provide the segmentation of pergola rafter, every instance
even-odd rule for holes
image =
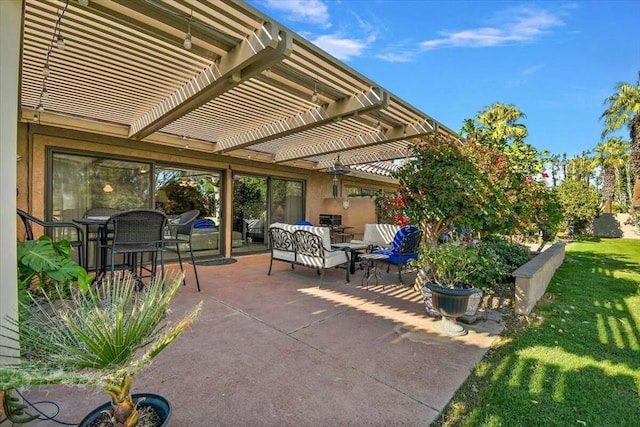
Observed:
[[[140,140],[148,136],[187,113],[194,110],[235,86],[249,79],[274,64],[280,62],[282,58],[291,54],[292,46],[292,39],[290,33],[280,30],[278,25],[272,22],[265,22],[261,29],[245,40],[238,46],[220,58],[219,62],[215,62],[183,85],[141,117],[133,122],[131,126],[129,137]]]

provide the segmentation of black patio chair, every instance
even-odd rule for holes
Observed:
[[[24,224],[26,236],[26,240],[34,240],[33,224],[43,227],[46,234],[50,236],[55,241],[68,240],[72,248],[76,248],[78,256],[78,264],[86,269],[86,263],[84,243],[84,234],[82,228],[75,223],[67,222],[48,222],[35,217],[21,209],[17,209],[17,214]],[[51,235],[54,230],[61,231],[56,235]]]
[[[144,276],[155,280],[159,256],[162,275],[164,277],[163,236],[167,218],[165,214],[159,211],[144,209],[137,209],[121,212],[110,217],[106,225],[106,230],[113,229],[113,238],[106,243],[106,249],[111,253],[111,276],[115,275],[116,267],[115,259],[117,255],[122,255],[123,263],[118,265],[118,269],[129,270],[137,280],[141,287]],[[151,254],[151,265],[148,269],[144,263],[144,254]],[[150,275],[144,275],[145,270]]]
[[[101,237],[109,238],[113,230],[103,230],[99,225],[86,225],[86,233],[85,258],[89,264],[89,247],[91,243],[93,243],[94,249],[94,267],[97,272],[99,268],[99,246]],[[109,217],[124,211],[120,209],[100,207],[98,208],[92,208],[86,211],[83,218],[92,218]],[[101,236],[100,232],[106,232],[107,236]]]
[[[190,254],[198,290],[200,292],[199,280],[192,244],[192,234],[195,222],[200,214],[200,210],[192,210],[183,213],[175,220],[169,222],[168,225],[170,236],[164,238],[164,245],[166,249],[173,250],[172,246],[175,245],[175,250],[178,256],[181,271],[184,272],[183,267],[180,247],[183,245],[187,246]],[[186,278],[182,283],[186,286]]]

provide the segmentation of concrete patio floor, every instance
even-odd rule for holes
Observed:
[[[443,336],[433,329],[434,320],[425,316],[422,298],[409,288],[397,285],[397,272],[381,272],[385,286],[361,287],[363,271],[357,270],[350,283],[345,283],[345,271],[334,269],[326,272],[322,288],[318,289],[319,277],[312,269],[275,262],[272,274],[268,276],[269,254],[239,256],[234,264],[215,266],[199,266],[202,292],[196,292],[191,265],[186,266],[187,286],[181,288],[172,304],[172,317],[184,314],[200,301],[204,302],[202,313],[190,328],[162,353],[135,381],[133,391],[158,393],[168,398],[172,405],[171,426],[387,426],[391,425],[424,426],[432,423],[503,328],[499,316],[491,311],[486,319],[468,327],[469,335],[454,338]],[[48,386],[28,390],[25,395],[30,401],[51,400],[60,406],[59,421],[77,423],[91,410],[108,399],[100,389],[81,389],[65,386]],[[49,420],[29,423],[33,426],[58,425]],[[40,408],[50,414],[50,406],[43,404]],[[415,276],[407,275],[408,283]]]

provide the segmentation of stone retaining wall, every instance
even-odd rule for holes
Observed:
[[[515,310],[516,314],[525,315],[529,314],[537,302],[543,295],[547,287],[557,268],[563,263],[565,256],[565,243],[556,243],[513,272],[512,276],[516,278],[515,289]]]

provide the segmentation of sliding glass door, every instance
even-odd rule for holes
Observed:
[[[201,212],[192,232],[192,247],[197,256],[211,256],[220,254],[224,235],[221,228],[221,172],[189,169],[181,167],[156,166],[154,191],[155,199],[155,208],[161,210],[170,217],[177,216],[187,211],[196,209]]]
[[[232,237],[233,245],[232,251],[235,253],[266,250],[268,246],[268,226],[275,222],[294,223],[304,218],[304,186],[302,181],[297,181],[253,175],[237,174],[233,180],[233,233]]]
[[[51,157],[51,181],[52,189],[48,206],[47,215],[51,221],[70,221],[77,218],[82,218],[86,212],[93,208],[110,208],[122,210],[138,208],[150,208],[152,201],[152,164],[147,162],[104,158],[79,154],[55,153]]]

